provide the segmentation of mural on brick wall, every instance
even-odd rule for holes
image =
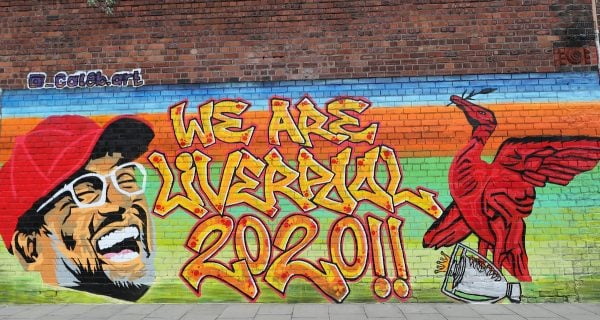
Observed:
[[[360,123],[360,115],[371,106],[366,98],[341,97],[331,100],[321,109],[307,96],[293,103],[291,99],[276,97],[269,100],[270,116],[267,129],[247,122],[243,114],[251,105],[242,99],[209,100],[199,105],[195,114],[186,122],[188,102],[183,100],[168,109],[176,144],[181,150],[170,163],[164,153],[158,150],[152,152],[148,158],[162,180],[154,207],[155,214],[165,218],[178,207],[199,219],[184,244],[193,255],[180,270],[180,277],[196,295],[202,296],[202,285],[208,277],[217,278],[252,302],[262,294],[257,282],[261,281],[285,297],[289,283],[295,278],[302,278],[329,300],[341,303],[350,293],[348,283],[362,278],[370,267],[372,274],[372,288],[375,298],[388,300],[392,294],[403,300],[410,296],[410,284],[402,237],[403,218],[394,213],[397,206],[411,205],[433,218],[439,216],[441,209],[436,200],[437,194],[422,187],[412,190],[401,188],[402,176],[400,164],[393,148],[383,145],[374,145],[379,127],[378,123]],[[212,146],[220,144],[238,145],[239,149],[229,153],[220,168],[219,181],[209,181],[214,161],[209,154]],[[325,244],[327,254],[310,260],[302,254],[312,246]],[[268,149],[259,151],[252,147],[256,132],[266,133]],[[330,224],[310,214],[317,208],[325,209],[335,218]],[[325,148],[334,147],[339,152],[314,155],[315,139]],[[233,250],[236,256],[226,263],[215,257],[227,250]],[[243,207],[243,214],[237,218],[227,213],[228,207]],[[286,158],[279,148],[294,149],[295,158]],[[361,144],[371,146],[365,153],[356,152],[355,146]],[[371,211],[357,210],[363,202],[374,206]],[[324,243],[316,243],[318,233],[327,233]],[[181,184],[181,192],[172,192],[176,179]],[[257,238],[254,244],[247,243],[248,234]],[[386,258],[394,261],[392,270],[386,266]],[[292,204],[283,210],[282,197]],[[383,242],[389,243],[388,252],[384,252]],[[270,223],[276,216],[280,221],[275,225]],[[281,142],[282,135],[289,139],[285,144]]]
[[[423,236],[424,247],[437,248],[454,245],[473,233],[479,238],[478,255],[465,256],[470,250],[461,245],[462,258],[454,264],[451,272],[453,280],[450,290],[444,282],[442,290],[452,296],[462,300],[471,301],[497,300],[505,296],[496,294],[496,286],[513,300],[518,300],[520,289],[517,285],[507,286],[492,283],[505,282],[499,271],[505,269],[520,281],[532,282],[528,266],[528,259],[525,246],[525,219],[533,210],[537,187],[543,187],[548,183],[565,186],[578,174],[593,169],[600,159],[600,138],[579,136],[533,136],[521,138],[509,138],[502,143],[493,162],[489,164],[481,159],[482,150],[496,128],[497,122],[493,111],[468,101],[477,94],[493,92],[490,88],[478,92],[472,91],[467,97],[450,96],[451,103],[463,111],[473,130],[467,145],[454,157],[449,173],[449,186],[453,201]],[[479,279],[466,280],[463,276],[469,274],[468,269],[475,270],[478,266],[481,270],[474,273]],[[488,250],[493,254],[493,269],[486,260]],[[448,270],[448,263],[455,259],[445,259],[443,270]],[[487,283],[491,285],[468,285],[474,283]],[[460,249],[457,245],[454,254]]]
[[[0,169],[0,188],[3,198],[1,235],[8,250],[15,255],[25,270],[39,272],[44,283],[135,301],[146,292],[152,282],[154,269],[152,259],[153,245],[151,220],[145,195],[146,171],[143,165],[134,161],[144,153],[154,134],[150,126],[143,121],[132,117],[117,117],[103,128],[93,121],[81,116],[52,116],[43,121],[25,135],[17,137],[11,158]]]
[[[593,258],[598,252],[592,227],[599,221],[598,206],[600,145],[596,100],[572,103],[562,96],[560,105],[541,101],[515,102],[513,86],[524,82],[515,75],[515,80],[467,81],[472,93],[455,96],[457,80],[432,79],[365,79],[344,87],[344,82],[262,84],[202,85],[7,91],[2,95],[3,115],[0,138],[1,234],[7,249],[0,256],[0,302],[81,302],[131,301],[146,302],[226,302],[462,301],[466,302],[529,301],[556,301],[559,294],[584,300],[600,297]],[[527,234],[523,218],[528,216]]]

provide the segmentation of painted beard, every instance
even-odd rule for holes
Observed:
[[[83,291],[95,294],[107,296],[118,299],[129,301],[136,301],[143,296],[150,287],[153,276],[144,276],[150,279],[147,284],[139,281],[132,282],[130,281],[120,281],[114,282],[109,279],[103,271],[92,271],[86,270],[81,266],[79,266],[77,271],[70,269],[65,263],[65,267],[78,278],[78,284],[69,288],[73,289]]]
[[[116,214],[108,216],[96,229],[91,235],[91,239],[78,241],[85,241],[93,248],[94,258],[74,259],[61,254],[59,250],[54,249],[58,254],[57,277],[60,286],[129,301],[136,301],[143,296],[150,286],[154,279],[153,256],[148,240],[148,228],[146,211],[139,205],[134,204],[131,208],[133,214],[141,223],[133,223],[124,227],[120,222],[124,220],[122,215]],[[49,236],[55,241],[61,241],[65,247],[71,251],[75,250],[78,244],[72,235],[61,234],[62,241],[52,234]],[[135,270],[112,270],[111,266],[130,263],[130,261],[135,261]],[[90,232],[95,229],[90,225]],[[113,228],[115,224],[120,226]],[[139,269],[140,265],[144,269]]]

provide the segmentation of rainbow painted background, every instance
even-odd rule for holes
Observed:
[[[187,118],[195,114],[199,105],[209,100],[242,99],[251,105],[243,116],[244,126],[255,125],[257,129],[250,145],[218,143],[210,147],[193,146],[213,158],[210,181],[219,181],[222,163],[228,154],[242,147],[262,158],[272,146],[268,142],[266,131],[270,117],[269,99],[283,96],[294,103],[309,96],[321,110],[326,102],[337,97],[356,97],[370,101],[370,108],[357,117],[362,124],[379,123],[375,144],[357,143],[350,146],[359,155],[379,144],[395,149],[403,174],[402,187],[412,189],[423,187],[438,193],[437,200],[443,208],[452,201],[448,189],[448,170],[453,157],[467,142],[472,130],[461,111],[448,105],[450,95],[486,88],[495,88],[494,93],[478,96],[474,102],[495,111],[498,125],[484,152],[487,161],[491,161],[497,149],[506,138],[539,135],[563,136],[568,135],[600,136],[600,92],[596,73],[537,73],[532,74],[501,74],[397,78],[377,78],[259,83],[239,83],[60,90],[5,90],[1,96],[2,114],[0,133],[0,164],[8,160],[16,136],[26,133],[44,118],[51,115],[76,114],[89,117],[101,124],[118,114],[136,114],[153,124],[156,136],[148,150],[162,152],[172,158],[180,152],[170,124],[169,107],[183,100],[188,100]],[[524,302],[600,301],[600,168],[579,175],[566,187],[551,185],[538,189],[534,212],[527,219],[527,248],[532,282],[522,284]],[[184,284],[179,274],[186,261],[193,256],[183,245],[197,220],[182,209],[163,219],[154,216],[156,247],[155,263],[156,279],[150,290],[138,302],[204,302],[249,301],[216,279],[205,280],[200,298]],[[391,298],[387,301],[420,302],[453,302],[439,291],[444,275],[434,272],[441,252],[421,247],[423,234],[433,222],[431,217],[410,206],[397,207],[395,214],[403,218],[402,237],[411,290],[409,299]],[[0,303],[110,302],[114,299],[44,285],[37,274],[26,272],[11,254],[3,250],[0,254]],[[329,301],[305,279],[294,278],[282,296],[259,279],[260,296],[255,302],[324,302]],[[328,226],[340,216],[322,208],[309,212],[322,226],[318,237],[302,257],[311,261],[326,257]],[[371,286],[372,273],[369,268],[359,280],[349,282],[350,292],[345,301],[376,301]],[[348,145],[337,145],[317,139],[311,153],[324,162]],[[160,178],[147,161],[142,159],[151,174],[146,194],[152,204],[160,186]],[[280,215],[271,220],[261,217],[272,229],[286,214],[298,211],[288,200],[280,198]],[[298,147],[282,134],[278,151],[287,159],[295,159]],[[233,206],[225,211],[235,217],[256,212],[243,206]],[[382,211],[366,203],[358,207],[356,213],[360,218],[368,211],[376,213]],[[226,261],[233,256],[233,247],[230,243],[218,256]],[[472,247],[477,248],[477,238],[471,235],[465,242]],[[441,250],[449,254],[452,248]]]

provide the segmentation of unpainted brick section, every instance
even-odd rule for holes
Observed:
[[[114,16],[106,15],[101,9],[88,6],[85,1],[65,1],[45,3],[20,0],[0,2],[0,87],[14,89],[26,87],[26,74],[32,71],[55,72],[100,69],[108,73],[125,69],[142,68],[147,84],[162,84],[373,77],[496,73],[575,71],[591,70],[596,62],[595,49],[590,63],[572,66],[554,65],[553,49],[573,46],[594,48],[590,2],[585,0],[471,1],[416,0],[407,2],[374,0],[360,1],[308,1],[304,2],[224,1],[205,2],[173,1],[158,4],[153,1],[119,1],[114,9]]]

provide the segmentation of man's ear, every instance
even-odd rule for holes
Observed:
[[[13,252],[25,269],[29,270],[33,270],[39,260],[39,255],[37,245],[37,238],[38,234],[34,233],[25,233],[18,231],[16,231],[13,237],[12,246]]]

